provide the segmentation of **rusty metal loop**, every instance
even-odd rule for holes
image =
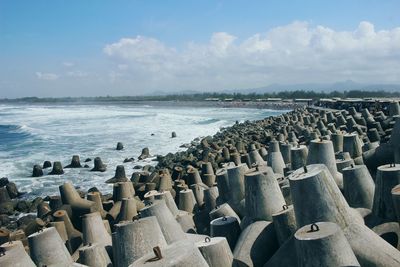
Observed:
[[[225,216],[223,216],[222,221],[227,221],[227,217]]]
[[[312,232],[316,232],[319,231],[319,226],[315,223],[313,223],[313,225],[312,223],[309,231],[307,231],[308,233]]]
[[[289,208],[288,205],[286,205],[286,204],[282,206],[283,210],[287,210]]]
[[[211,238],[207,236],[206,238],[205,236],[205,242],[207,243],[211,242]]]

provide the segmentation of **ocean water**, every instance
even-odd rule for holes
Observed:
[[[182,106],[175,104],[156,104],[146,105],[133,103],[120,105],[114,104],[26,104],[0,105],[0,177],[6,177],[15,182],[20,190],[28,192],[27,197],[44,196],[58,193],[58,186],[67,180],[72,181],[74,185],[86,190],[95,185],[103,192],[112,192],[112,186],[103,182],[109,178],[113,177],[117,165],[123,164],[128,178],[136,170],[132,168],[136,165],[157,164],[151,159],[140,161],[136,160],[144,147],[148,147],[152,155],[164,155],[168,153],[183,150],[180,146],[191,141],[196,138],[215,134],[220,128],[232,125],[235,121],[254,120],[282,113],[283,111],[241,108],[201,107]],[[65,175],[47,175],[51,168],[44,170],[44,176],[37,178],[31,177],[33,165],[38,164],[42,165],[45,160],[56,161],[61,161],[64,167],[69,164],[73,155],[79,155],[83,166],[85,159],[99,156],[107,166],[107,171],[102,173],[89,171],[93,166],[93,161],[87,163],[91,168],[64,169]],[[115,150],[117,142],[122,142],[125,150],[119,151]],[[135,157],[135,163],[123,163],[124,158]],[[177,138],[171,138],[171,131],[177,132]]]

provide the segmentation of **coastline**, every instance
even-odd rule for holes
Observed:
[[[211,240],[216,237],[213,232],[216,223],[235,223],[235,238],[228,241],[232,253],[236,246],[242,249],[240,235],[246,235],[257,223],[265,221],[271,223],[277,214],[292,213],[291,231],[280,241],[269,239],[267,247],[272,250],[261,260],[269,266],[275,266],[289,257],[291,267],[297,260],[295,251],[285,249],[284,242],[294,240],[291,236],[303,226],[322,227],[325,222],[336,223],[337,229],[342,229],[349,243],[348,250],[353,251],[362,264],[369,262],[392,266],[400,260],[400,254],[395,248],[398,244],[384,239],[387,232],[378,230],[385,226],[383,218],[389,215],[395,221],[394,215],[387,210],[385,205],[373,206],[374,190],[388,190],[373,182],[381,179],[380,168],[398,173],[400,168],[392,163],[397,155],[394,150],[399,148],[398,140],[400,133],[400,107],[398,102],[393,102],[388,110],[383,111],[371,109],[372,113],[364,109],[351,107],[346,110],[339,110],[317,107],[295,109],[277,116],[271,116],[258,120],[241,122],[222,129],[214,135],[194,139],[185,151],[158,156],[156,166],[144,165],[130,177],[126,177],[123,164],[116,167],[115,176],[105,182],[113,185],[113,192],[105,195],[97,189],[95,183],[89,190],[81,191],[68,182],[60,184],[60,194],[28,201],[14,199],[1,204],[0,208],[9,208],[8,212],[37,212],[36,215],[27,215],[17,219],[2,215],[1,220],[9,220],[1,230],[16,240],[26,240],[26,236],[41,235],[41,230],[46,223],[67,222],[84,236],[88,234],[80,224],[90,217],[96,218],[98,224],[95,233],[104,233],[107,238],[109,234],[126,225],[134,225],[152,215],[164,229],[161,235],[171,242],[186,240],[187,244],[195,244],[209,235]],[[364,170],[360,183],[368,182],[369,189],[345,183],[345,172],[360,169]],[[355,190],[367,198],[359,210],[350,195]],[[384,259],[362,253],[367,247],[382,255],[391,255]],[[102,171],[106,166],[96,157],[93,171]],[[139,160],[151,160],[148,148],[143,148]],[[8,181],[0,181],[14,189],[14,197],[19,195],[15,185]],[[118,249],[119,241],[110,238],[109,246]],[[62,164],[54,164],[52,172],[62,172]],[[24,235],[15,237],[18,228]],[[70,252],[78,251],[80,246],[75,246]],[[375,201],[385,202],[387,198],[379,198]],[[75,166],[80,167],[79,158]],[[377,242],[363,242],[373,239]]]

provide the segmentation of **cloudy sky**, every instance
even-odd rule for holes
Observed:
[[[157,92],[173,92],[189,90],[212,91],[230,89],[263,87],[271,84],[328,83],[349,80],[362,83],[389,83],[400,84],[400,1],[396,0],[332,0],[218,1],[76,1],[51,0],[45,1],[0,0],[0,97],[51,96],[141,95]]]

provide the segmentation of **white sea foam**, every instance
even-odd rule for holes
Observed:
[[[30,196],[53,194],[58,193],[58,187],[63,181],[68,180],[85,189],[95,186],[108,192],[112,190],[111,186],[104,183],[106,179],[113,177],[116,165],[122,164],[124,158],[138,157],[142,148],[149,147],[151,154],[156,155],[183,150],[180,145],[187,143],[197,137],[215,134],[220,128],[231,125],[237,120],[241,121],[259,119],[272,115],[280,114],[280,111],[236,108],[193,107],[182,107],[137,105],[0,105],[0,125],[19,125],[17,132],[22,134],[10,136],[14,133],[1,132],[0,136],[7,137],[0,141],[0,177],[6,176],[17,183],[21,190],[31,192]],[[45,176],[38,178],[30,177],[34,163],[42,165],[44,160],[61,161],[64,166],[70,163],[72,155],[79,155],[83,166],[85,159],[100,156],[108,167],[106,172],[102,173],[89,172],[94,161],[88,162],[90,168],[72,169],[64,169],[66,174],[58,176],[45,175],[52,170],[44,170]],[[154,161],[149,160],[145,162],[125,163],[125,169],[128,177],[134,172],[134,165],[156,164]],[[115,147],[119,141],[124,143],[125,150],[116,152]],[[171,131],[177,132],[177,138],[171,138]]]

